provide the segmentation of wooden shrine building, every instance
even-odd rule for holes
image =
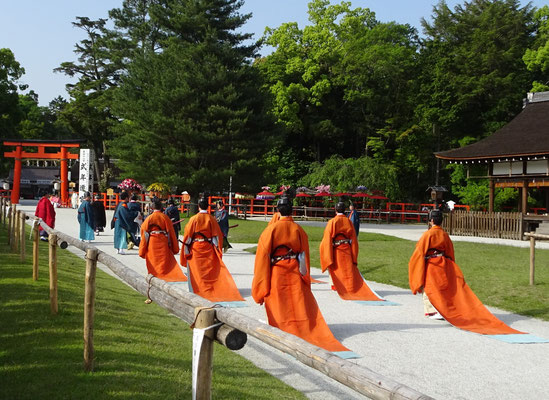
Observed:
[[[545,191],[546,199],[546,205],[549,210],[549,92],[528,93],[523,110],[509,123],[488,137],[473,144],[459,148],[435,153],[435,157],[454,163],[465,164],[473,166],[485,164],[488,168],[487,178],[489,179],[489,212],[493,212],[494,206],[494,188],[514,187],[520,189],[519,208],[526,215],[528,192],[528,188],[540,188]]]

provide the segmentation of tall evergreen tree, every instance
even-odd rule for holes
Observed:
[[[78,77],[78,82],[66,85],[71,100],[63,109],[61,113],[62,120],[78,135],[86,139],[95,152],[96,173],[100,174],[98,159],[103,156],[105,168],[103,172],[109,171],[110,157],[107,148],[108,141],[113,138],[113,125],[118,123],[111,110],[112,102],[112,91],[117,86],[122,70],[122,60],[120,53],[116,51],[116,37],[111,36],[106,27],[106,19],[92,20],[86,17],[77,17],[73,25],[85,31],[87,36],[84,40],[76,44],[74,52],[78,55],[78,62],[63,62],[60,67],[54,69],[55,72],[61,72],[71,77]],[[99,174],[95,179],[100,180]]]
[[[227,189],[231,174],[235,177],[234,185],[238,187],[251,184],[259,177],[252,169],[256,163],[256,158],[268,145],[268,132],[265,128],[263,97],[259,91],[258,76],[250,65],[250,60],[255,56],[256,46],[243,44],[251,35],[236,32],[250,16],[237,13],[243,2],[234,0],[165,0],[149,3],[147,23],[163,34],[158,42],[159,50],[149,48],[134,57],[117,93],[115,110],[123,122],[118,128],[119,136],[114,143],[122,167],[126,173],[145,182],[161,180],[189,191],[196,195],[199,191]],[[131,37],[139,25],[129,27],[124,36]]]

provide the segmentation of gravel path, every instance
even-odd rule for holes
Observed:
[[[508,344],[454,328],[444,321],[435,321],[424,318],[421,297],[411,295],[409,290],[368,281],[369,285],[380,295],[401,305],[392,307],[365,306],[341,300],[326,284],[313,285],[313,291],[325,318],[336,337],[346,346],[363,357],[353,361],[419,391],[439,399],[545,399],[549,390],[549,382],[546,377],[549,367],[549,344]],[[364,398],[336,382],[331,382],[323,375],[295,361],[292,357],[271,348],[250,337],[247,346],[238,352],[258,366],[304,393],[311,399],[352,399]],[[251,297],[254,256],[243,250],[256,244],[233,244],[233,248],[223,257],[249,307],[236,309],[236,311],[266,321],[264,308],[256,305]],[[510,313],[490,307],[495,315],[516,329],[549,339],[549,322]],[[129,251],[130,255],[118,256],[112,246],[113,232],[108,227],[106,233],[99,235],[94,243],[99,249],[116,257],[141,274],[146,274],[145,262],[138,257],[136,250]],[[360,231],[384,233],[416,241],[425,229],[424,225],[389,225],[363,224]],[[56,228],[77,238],[76,209],[57,209]],[[327,274],[321,274],[320,269],[312,268],[312,276],[328,282]],[[490,239],[490,243],[522,245],[521,242]],[[23,203],[22,209],[33,212],[35,203]],[[72,248],[73,252],[83,257],[82,251]],[[459,238],[480,242],[479,238]],[[536,246],[542,248],[548,244],[543,243]],[[108,212],[108,222],[113,212]]]

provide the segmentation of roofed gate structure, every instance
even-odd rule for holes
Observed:
[[[517,188],[521,191],[519,209],[525,215],[527,211],[528,188],[543,188],[546,194],[546,207],[549,207],[549,92],[538,93],[528,93],[523,110],[509,123],[488,137],[473,144],[459,148],[435,153],[435,157],[454,163],[473,165],[484,165],[488,166],[489,192],[489,212],[493,212],[494,206],[494,187],[510,187]]]

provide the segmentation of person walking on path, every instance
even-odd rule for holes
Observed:
[[[94,214],[93,209],[90,202],[91,200],[91,196],[90,192],[85,192],[83,196],[83,200],[78,210],[78,221],[80,225],[79,238],[81,241],[85,241],[89,242],[95,239],[94,232]]]
[[[217,209],[215,213],[215,217],[218,223],[223,234],[223,253],[226,253],[228,249],[232,247],[228,241],[229,223],[229,216],[224,206],[223,200],[219,200],[217,204]]]
[[[94,201],[90,204],[93,209],[94,217],[95,235],[99,235],[100,232],[104,232],[104,229],[106,225],[106,214],[103,202],[100,199],[100,195],[94,195]]]
[[[297,336],[328,351],[335,352],[341,355],[350,351],[338,341],[331,332],[322,315],[311,290],[311,284],[308,237],[302,227],[295,223],[291,217],[292,207],[289,198],[281,198],[277,205],[281,216],[278,222],[268,225],[259,238],[255,259],[254,274],[252,285],[252,295],[256,303],[265,305],[269,324],[286,332]]]
[[[358,239],[360,228],[360,216],[358,212],[356,211],[354,206],[352,202],[351,202],[349,207],[350,211],[348,218],[352,222],[357,237]]]
[[[128,232],[129,238],[128,249],[131,249],[135,246],[139,247],[140,243],[139,232],[140,228],[140,224],[136,220],[140,215],[142,211],[140,203],[138,201],[138,195],[134,193],[131,195],[130,200],[128,204],[128,208],[132,213],[135,213],[135,218],[131,221],[128,222]]]
[[[345,216],[345,204],[339,201],[335,206],[336,216],[329,221],[325,228],[323,238],[320,245],[320,260],[322,272],[328,270],[334,287],[340,297],[344,300],[383,301],[380,297],[375,294],[368,286],[364,280],[357,267],[357,259],[359,250],[358,241],[356,236],[355,229],[350,219]]]
[[[122,255],[126,254],[126,250],[128,245],[127,240],[127,234],[131,229],[132,223],[137,216],[137,212],[128,210],[128,193],[124,192],[120,194],[121,203],[117,207],[114,216],[114,246],[117,250],[117,253]]]
[[[200,199],[198,204],[200,212],[191,218],[184,229],[183,248],[180,254],[180,262],[182,266],[187,267],[190,291],[213,302],[221,302],[244,301],[230,273],[222,260],[222,248],[223,234],[215,218],[207,212],[209,205],[207,199]]]
[[[453,243],[441,226],[443,218],[442,210],[432,210],[429,214],[429,229],[421,236],[409,261],[409,284],[413,294],[424,293],[436,311],[445,319],[453,325],[462,329],[481,334],[494,335],[523,333],[508,326],[492,314],[481,302],[466,283],[462,271],[455,262]],[[426,314],[433,312],[427,303],[425,309]],[[435,319],[439,316],[434,314]]]
[[[164,214],[168,216],[172,222],[175,233],[178,238],[181,230],[181,223],[179,222],[181,218],[179,210],[173,198],[169,198],[167,202],[168,207],[165,209]]]
[[[50,199],[51,193],[46,189],[44,192],[43,196],[39,201],[36,208],[35,212],[35,216],[41,218],[50,228],[55,229],[55,221],[56,213],[53,205]],[[39,226],[40,235],[40,239],[44,241],[48,241],[48,233]]]
[[[188,280],[174,257],[179,251],[179,245],[177,236],[173,228],[172,222],[168,216],[162,213],[162,203],[158,199],[153,205],[154,212],[147,217],[141,226],[141,236],[142,240],[139,249],[139,256],[145,259],[147,267],[148,273],[158,278],[171,282],[183,282]]]

